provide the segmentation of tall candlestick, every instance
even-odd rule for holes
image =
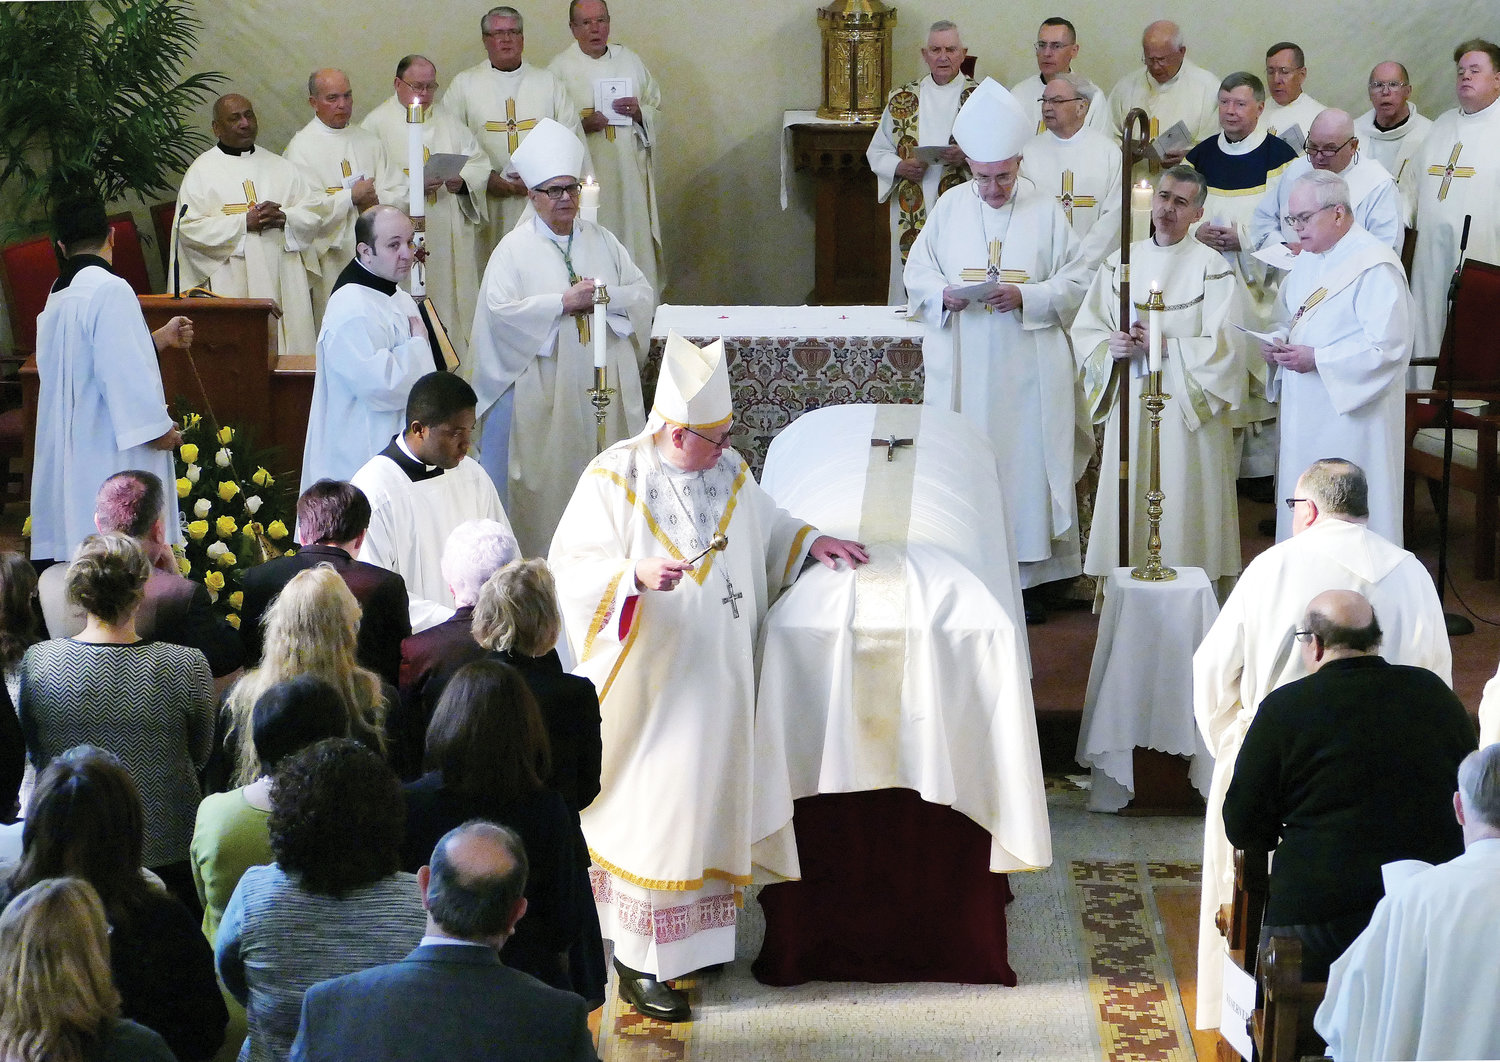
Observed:
[[[600,188],[591,175],[586,177],[582,185],[580,195],[580,215],[583,220],[594,223],[598,221],[599,198]]]
[[[1143,180],[1131,188],[1131,232],[1133,241],[1150,237],[1152,187],[1148,181]]]
[[[419,252],[425,245],[425,198],[423,126],[424,112],[420,102],[414,101],[407,106],[406,116],[408,132],[408,191],[409,211],[414,231],[413,242]],[[419,254],[414,261],[409,276],[409,291],[414,296],[425,295],[425,267]]]
[[[593,342],[594,368],[599,369],[606,368],[606,327],[607,305],[609,301],[606,285],[596,282],[594,299]]]
[[[1164,303],[1161,290],[1158,282],[1152,281],[1147,307],[1148,353],[1148,368],[1150,372],[1157,373],[1161,371],[1164,346],[1164,338],[1162,334]]]

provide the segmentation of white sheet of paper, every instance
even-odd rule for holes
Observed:
[[[1286,244],[1280,241],[1274,241],[1253,253],[1253,257],[1281,270],[1290,270],[1295,262],[1297,257]]]
[[[929,165],[941,164],[943,154],[947,149],[947,145],[922,145],[915,148],[914,157]]]
[[[614,109],[614,100],[635,96],[633,79],[629,77],[599,79],[595,81],[595,109],[605,115],[609,124],[615,126],[630,126],[634,120],[630,117],[619,113]]]
[[[1224,1038],[1241,1057],[1249,1061],[1253,1056],[1253,1047],[1247,1025],[1255,1009],[1256,987],[1255,978],[1236,963],[1226,948],[1223,953],[1223,994],[1220,1031]]]
[[[1304,154],[1306,135],[1298,124],[1289,129],[1278,133],[1279,137],[1299,155]]]
[[[954,297],[972,300],[980,300],[998,291],[1001,285],[997,282],[986,280],[978,283],[954,287],[950,292]]]
[[[1184,153],[1194,145],[1194,141],[1184,122],[1180,120],[1149,142],[1148,149],[1156,161],[1162,161],[1169,153]]]
[[[429,180],[436,180],[448,181],[458,178],[463,166],[468,162],[468,156],[460,153],[434,153],[428,159],[424,166],[424,179]]]
[[[1271,332],[1258,332],[1245,327],[1237,323],[1233,323],[1235,328],[1250,335],[1264,343],[1279,343],[1284,341],[1286,337],[1285,334],[1279,331]]]
[[[344,189],[351,189],[356,183],[365,179],[365,175],[361,172],[342,178],[341,185]]]

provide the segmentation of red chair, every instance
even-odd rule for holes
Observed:
[[[109,217],[110,228],[114,235],[113,259],[112,264],[114,272],[128,282],[137,295],[151,294],[151,287],[140,235],[132,213],[122,212]]]
[[[43,235],[0,248],[0,289],[3,293],[10,323],[14,353],[24,359],[34,351],[36,343],[36,319],[44,307],[51,287],[58,276],[58,263],[49,237]]]
[[[174,200],[153,205],[149,211],[158,247],[163,274],[166,279],[165,291],[170,294],[172,289],[169,265],[171,235],[177,204]]]

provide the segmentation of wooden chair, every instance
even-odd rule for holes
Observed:
[[[1326,982],[1308,983],[1302,981],[1302,943],[1297,938],[1272,936],[1261,955],[1258,979],[1261,1004],[1252,1017],[1251,1032],[1259,1062],[1291,1062],[1310,1057],[1321,1058],[1327,1046],[1313,1027],[1313,1018],[1326,993]]]
[[[151,286],[139,230],[132,214],[127,211],[109,216],[109,223],[114,236],[112,268],[116,274],[129,283],[137,295],[151,294]]]
[[[1438,358],[1413,361],[1437,366],[1432,390],[1409,391],[1406,398],[1404,518],[1408,533],[1413,526],[1416,479],[1423,478],[1434,484],[1441,484],[1444,425],[1448,415],[1446,386],[1450,373],[1450,341],[1456,325],[1457,343],[1451,372],[1455,399],[1500,403],[1500,346],[1493,323],[1500,314],[1500,266],[1471,260],[1465,263],[1459,296]],[[1497,430],[1500,420],[1455,409],[1452,413],[1454,443],[1450,485],[1474,494],[1475,501],[1475,578],[1494,579],[1496,572],[1496,532],[1500,525],[1500,462],[1497,458]]]

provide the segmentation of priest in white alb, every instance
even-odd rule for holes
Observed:
[[[1385,61],[1372,68],[1367,87],[1371,109],[1355,119],[1355,128],[1364,152],[1379,162],[1393,175],[1402,191],[1404,206],[1403,222],[1410,228],[1414,222],[1416,182],[1407,178],[1407,173],[1420,149],[1433,122],[1421,114],[1409,101],[1412,90],[1407,69],[1399,62]]]
[[[397,65],[393,94],[365,118],[362,126],[379,136],[391,160],[407,159],[409,139],[407,108],[417,102],[424,108],[421,132],[425,159],[434,154],[457,154],[466,157],[458,178],[449,181],[425,180],[425,287],[461,363],[466,359],[468,337],[477,296],[479,270],[474,266],[487,212],[487,200],[484,189],[490,166],[476,138],[442,105],[432,101],[438,85],[436,67],[422,55],[407,55]],[[396,161],[401,177],[408,177],[406,168]],[[403,198],[399,205],[409,210],[410,202]]]
[[[1294,43],[1282,41],[1269,46],[1266,55],[1266,86],[1271,98],[1267,101],[1260,125],[1267,135],[1281,138],[1291,144],[1299,155],[1303,153],[1301,143],[1307,138],[1313,120],[1325,109],[1324,105],[1302,90],[1307,74],[1303,49]]]
[[[564,84],[550,72],[524,62],[524,29],[521,14],[512,7],[495,7],[481,18],[481,31],[487,59],[459,73],[443,97],[446,107],[476,135],[488,158],[491,171],[485,183],[488,200],[488,216],[475,267],[482,273],[491,250],[518,222],[526,209],[528,190],[513,168],[511,156],[541,119],[551,118],[582,138],[583,132],[579,116]],[[585,174],[594,172],[585,147]]]
[[[892,91],[865,156],[877,182],[878,202],[889,202],[891,243],[888,303],[898,305],[907,300],[902,274],[910,251],[930,212],[942,193],[968,179],[963,152],[952,141],[951,132],[958,110],[977,84],[960,70],[966,54],[957,25],[942,19],[931,26],[921,55],[930,73]]]
[[[180,263],[181,289],[203,286],[224,297],[274,299],[281,311],[278,327],[279,355],[312,355],[316,345],[316,329],[310,288],[320,274],[322,249],[337,236],[341,222],[335,203],[303,168],[255,144],[259,126],[251,102],[238,93],[219,97],[213,108],[213,131],[219,142],[195,160],[184,175],[177,200],[184,209],[172,245],[173,263]]]
[[[1416,358],[1437,358],[1448,318],[1448,296],[1451,279],[1460,261],[1460,244],[1469,218],[1466,258],[1500,265],[1500,103],[1500,46],[1485,40],[1471,40],[1455,48],[1457,106],[1435,120],[1404,178],[1415,181],[1417,239],[1411,269],[1411,287],[1417,310]],[[1422,370],[1426,380],[1432,379],[1432,369]]]
[[[1452,685],[1452,660],[1444,617],[1431,576],[1418,558],[1369,529],[1366,478],[1356,464],[1326,458],[1309,467],[1295,484],[1293,537],[1272,546],[1251,561],[1193,658],[1193,712],[1205,742],[1216,758],[1207,802],[1198,949],[1197,1029],[1219,1028],[1223,955],[1227,946],[1214,921],[1221,905],[1230,902],[1233,889],[1232,849],[1224,833],[1222,803],[1243,738],[1263,698],[1274,689],[1307,674],[1295,637],[1309,600],[1327,589],[1355,589],[1371,601],[1383,628],[1382,654],[1389,663],[1425,667]]]
[[[913,247],[904,276],[913,314],[924,326],[925,403],[959,411],[986,435],[998,455],[1023,589],[1078,575],[1082,568],[1074,486],[1092,447],[1092,437],[1076,398],[1072,355],[1065,332],[1092,277],[1078,256],[1079,241],[1053,194],[1018,181],[1022,150],[1031,137],[1031,125],[1012,96],[987,78],[962,106],[953,135],[966,154],[974,179],[943,194]],[[1035,619],[1040,602],[1031,594],[1026,605]]]
[[[505,499],[523,554],[542,555],[582,472],[597,451],[596,413],[589,397],[599,348],[594,300],[597,287],[604,284],[608,298],[602,349],[613,394],[604,424],[608,443],[639,433],[645,419],[639,372],[655,306],[651,285],[608,229],[578,217],[583,148],[580,138],[560,124],[544,118],[511,160],[528,189],[534,211],[497,245],[485,272],[463,373],[475,387],[482,424],[481,461]]]
[[[1108,98],[1112,126],[1116,136],[1120,136],[1125,117],[1131,109],[1142,108],[1148,116],[1148,135],[1154,139],[1181,121],[1194,144],[1217,133],[1217,97],[1219,78],[1186,58],[1187,50],[1180,28],[1173,22],[1160,20],[1147,25],[1142,36],[1143,67],[1121,78],[1111,89]],[[1168,165],[1181,162],[1181,155],[1174,155],[1164,160]]]
[[[319,323],[339,275],[355,254],[354,223],[361,212],[378,203],[402,206],[406,187],[377,135],[351,122],[354,97],[347,76],[338,69],[321,69],[309,76],[309,101],[315,115],[288,143],[284,157],[308,170],[330,198],[341,221],[338,229],[320,249],[318,277],[312,288],[314,315]]]
[[[826,536],[776,507],[729,444],[733,417],[722,341],[701,350],[673,335],[669,337],[652,412],[643,433],[608,448],[588,466],[558,527],[549,556],[576,670],[596,684],[604,723],[601,793],[581,816],[594,865],[590,872],[603,935],[613,941],[621,997],[646,1016],[680,1022],[691,1015],[687,998],[665,982],[706,966],[734,960],[736,912],[751,874],[751,759],[755,688],[754,649],[760,621],[778,593],[795,578],[809,556],[831,567],[867,560],[859,544]]]
[[[1355,223],[1349,203],[1349,190],[1339,175],[1316,170],[1295,181],[1287,207],[1303,248],[1281,286],[1275,314],[1278,340],[1261,348],[1270,370],[1266,394],[1280,402],[1280,446],[1276,496],[1284,498],[1301,470],[1319,457],[1338,455],[1363,467],[1369,483],[1370,528],[1392,542],[1402,543],[1405,425],[1405,375],[1410,358],[1414,326],[1411,299],[1397,253]],[[1277,509],[1277,539],[1284,540],[1291,534],[1291,512]]]
[[[1163,391],[1172,396],[1163,412],[1160,435],[1161,484],[1167,500],[1161,530],[1163,560],[1170,564],[1200,567],[1224,596],[1242,567],[1236,493],[1237,449],[1227,413],[1244,401],[1247,390],[1246,360],[1253,355],[1243,333],[1234,327],[1245,314],[1247,297],[1242,284],[1220,255],[1188,236],[1190,226],[1201,217],[1208,184],[1196,170],[1181,164],[1162,172],[1152,200],[1154,235],[1130,245],[1130,318],[1120,326],[1121,267],[1117,249],[1099,269],[1070,332],[1086,401],[1095,422],[1106,422],[1101,468],[1116,468],[1119,458],[1119,361],[1128,359],[1130,426],[1130,557],[1119,559],[1119,485],[1114,477],[1101,477],[1084,571],[1105,578],[1117,566],[1144,563],[1148,525],[1144,495],[1148,479],[1150,434],[1140,397],[1147,378],[1147,300],[1153,287],[1161,291],[1166,308],[1161,313]]]
[[[1056,77],[1062,74],[1069,74],[1075,77],[1077,85],[1086,96],[1088,104],[1083,125],[1107,136],[1112,134],[1108,101],[1103,91],[1081,74],[1075,74],[1070,67],[1080,50],[1074,25],[1063,17],[1049,17],[1040,24],[1034,46],[1037,73],[1010,87],[1010,91],[1032,121],[1036,133],[1040,135],[1044,129],[1042,106],[1043,89]]]
[[[659,296],[661,289],[661,237],[654,159],[662,128],[660,89],[654,77],[636,52],[610,41],[610,14],[605,0],[572,0],[569,6],[569,25],[576,42],[553,59],[547,69],[565,85],[578,111],[599,189],[598,223],[618,238]],[[628,82],[629,94],[615,98],[608,114],[596,109],[596,86],[602,81],[613,83]]]

